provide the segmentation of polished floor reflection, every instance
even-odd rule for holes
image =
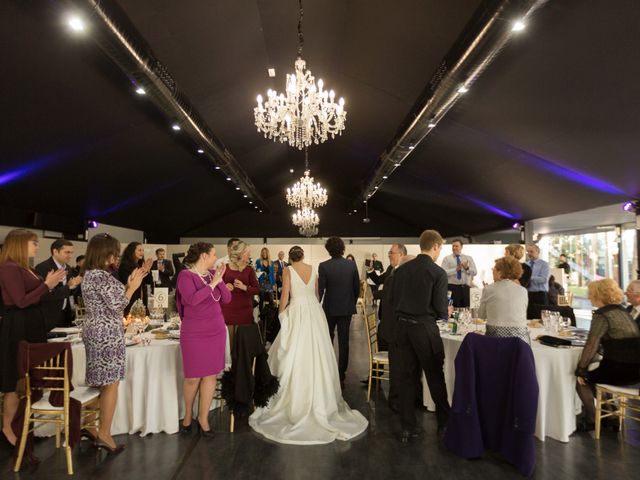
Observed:
[[[399,427],[397,417],[388,407],[382,390],[366,404],[366,391],[359,382],[366,374],[366,344],[361,325],[353,324],[351,341],[352,361],[347,378],[345,397],[352,407],[359,409],[371,422],[367,433],[354,441],[315,446],[296,446],[276,444],[260,437],[249,428],[245,419],[239,420],[234,434],[228,433],[229,417],[212,411],[212,424],[216,431],[216,438],[207,439],[194,435],[187,436],[159,434],[142,437],[135,435],[121,435],[116,440],[127,444],[125,452],[113,457],[97,453],[85,440],[73,455],[76,478],[109,479],[139,478],[159,480],[166,479],[323,479],[432,479],[509,479],[521,477],[512,466],[492,456],[470,461],[460,459],[440,447],[436,438],[435,415],[427,412],[420,413],[426,435],[418,441],[403,446],[398,440]],[[545,442],[537,442],[537,468],[534,479],[612,478],[634,478],[640,470],[640,426],[631,424],[624,438],[607,431],[597,443],[588,434],[575,433],[567,445],[550,439]],[[16,479],[67,479],[64,452],[55,450],[53,439],[37,441],[35,449],[42,462],[36,467],[25,465]],[[11,452],[4,450],[0,452],[0,479],[13,478]]]

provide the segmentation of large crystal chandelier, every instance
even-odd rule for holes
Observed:
[[[299,227],[299,233],[307,237],[317,235],[318,231],[317,225],[319,224],[319,217],[313,209],[309,207],[304,207],[292,215],[292,220],[294,225]]]
[[[346,112],[344,108],[344,99],[340,98],[338,103],[334,103],[335,95],[334,91],[323,89],[323,82],[320,78],[316,84],[314,76],[306,68],[306,63],[302,56],[302,50],[304,41],[302,31],[302,0],[299,0],[299,11],[298,36],[299,42],[298,57],[295,63],[295,73],[286,75],[286,94],[269,89],[267,93],[267,99],[263,102],[263,97],[258,94],[257,101],[258,105],[254,110],[255,124],[259,132],[263,133],[266,138],[287,142],[292,146],[302,149],[309,146],[313,143],[318,144],[326,141],[329,137],[334,138],[336,134],[341,134],[345,127]]]

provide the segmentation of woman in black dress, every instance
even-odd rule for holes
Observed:
[[[15,445],[16,437],[11,428],[11,422],[16,412],[19,401],[16,388],[18,378],[17,369],[17,354],[19,342],[23,340],[34,343],[46,342],[46,331],[44,315],[41,306],[42,301],[57,300],[54,294],[48,293],[65,278],[66,273],[64,269],[49,272],[44,282],[29,265],[29,259],[35,257],[38,247],[38,236],[29,230],[17,229],[11,231],[5,239],[0,256],[0,287],[2,303],[0,326],[0,390],[5,393],[3,412],[2,432],[10,444]]]
[[[118,271],[118,279],[126,286],[131,275],[136,268],[142,268],[147,274],[151,269],[153,259],[144,260],[144,246],[138,242],[130,242],[123,252]],[[138,299],[142,299],[145,306],[148,306],[147,285],[153,284],[151,275],[147,275],[144,279],[142,284],[132,295],[129,303],[125,309],[123,314],[127,315],[133,305]]]
[[[609,278],[590,282],[588,286],[589,300],[596,309],[593,313],[591,325],[586,344],[583,350],[575,373],[577,380],[577,392],[583,403],[583,421],[579,428],[586,430],[593,430],[595,426],[595,411],[594,402],[595,384],[600,383],[612,385],[629,385],[638,383],[640,379],[637,363],[633,361],[628,361],[624,352],[616,348],[611,340],[627,339],[640,337],[640,329],[631,316],[621,304],[624,294],[615,281]],[[587,369],[600,349],[602,350],[602,359],[596,369],[592,370]]]

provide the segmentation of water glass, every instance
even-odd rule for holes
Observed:
[[[550,313],[552,313],[548,310],[541,310],[541,319],[544,329],[547,330],[549,329]]]

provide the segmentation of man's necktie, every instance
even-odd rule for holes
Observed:
[[[461,270],[457,270],[456,274],[456,278],[459,280],[463,279],[462,278],[462,272]],[[460,256],[458,255],[456,255],[456,261],[458,267],[461,263]]]

